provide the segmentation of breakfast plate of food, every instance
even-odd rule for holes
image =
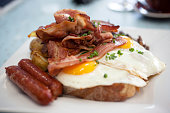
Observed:
[[[91,111],[99,113],[106,112],[144,112],[148,113],[152,112],[156,113],[169,111],[170,99],[168,95],[170,94],[170,89],[168,85],[170,78],[168,75],[170,73],[167,67],[167,63],[169,63],[168,48],[170,40],[168,36],[169,32],[168,30],[158,30],[135,28],[118,28],[121,26],[100,20],[90,20],[90,17],[84,12],[71,9],[63,9],[54,13],[55,22],[45,26],[41,26],[28,35],[29,39],[23,45],[1,68],[0,73],[0,98],[1,102],[0,107],[0,111],[7,112],[60,112],[64,113],[69,112],[89,112]]]

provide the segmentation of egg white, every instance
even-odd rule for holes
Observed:
[[[115,49],[112,51],[108,52],[109,54],[116,53],[117,56],[118,57],[113,60],[106,60],[106,55],[98,61],[101,63],[110,67],[113,67],[119,69],[125,70],[132,74],[136,76],[140,76],[142,78],[147,80],[149,76],[157,74],[164,70],[165,66],[165,64],[156,57],[149,51],[147,50],[138,43],[136,41],[132,40],[133,44],[131,47],[132,49],[133,47],[135,51],[132,52],[127,49],[123,49],[119,48]],[[117,53],[118,49],[119,50],[124,54],[119,56]],[[140,51],[144,53],[142,54],[140,54],[136,51]]]
[[[56,78],[65,86],[67,86],[78,89],[84,88],[88,88],[97,86],[102,85],[112,85],[114,83],[125,83],[137,86],[138,87],[142,87],[146,85],[146,82],[142,79],[136,76],[130,74],[126,71],[117,69],[116,68],[112,68],[108,66],[102,64],[98,64],[95,70],[89,73],[84,74],[80,75],[75,75],[69,74],[62,72],[59,73]],[[107,74],[107,78],[104,77],[105,72]]]

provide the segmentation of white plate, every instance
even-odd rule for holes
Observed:
[[[41,106],[35,103],[28,97],[24,94],[11,82],[7,79],[4,68],[5,66],[16,65],[19,60],[23,58],[29,58],[29,46],[30,40],[24,43],[24,45],[1,67],[0,72],[0,111],[3,112],[46,112],[50,113],[52,112],[65,113],[69,112],[70,113],[87,113],[91,112],[96,113],[109,113],[113,112],[118,113],[155,113],[166,113],[170,112],[170,84],[169,86],[170,78],[170,68],[169,70],[170,58],[170,31],[166,30],[138,29],[140,28],[124,28],[123,30],[128,33],[132,36],[136,37],[140,34],[147,44],[150,45],[151,51],[164,62],[167,64],[166,69],[161,75],[157,76],[150,80],[150,82],[147,86],[143,88],[133,97],[123,102],[101,102],[85,100],[80,99],[76,98],[66,97],[60,97],[55,101],[51,104],[47,106]]]

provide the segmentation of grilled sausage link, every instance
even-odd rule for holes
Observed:
[[[49,90],[50,88],[52,92],[54,98],[56,98],[60,95],[62,94],[62,88],[63,90],[62,85],[58,80],[57,80],[48,75],[48,74],[40,69],[35,65],[30,61],[32,60],[26,59],[22,59],[18,64],[21,68],[37,79],[37,80],[41,82],[47,86],[48,86]]]
[[[35,101],[42,105],[46,105],[53,101],[53,97],[50,90],[48,89],[49,88],[34,78],[28,73],[23,70],[18,66],[8,66],[10,67],[6,67],[6,72],[10,80],[13,82],[20,88]]]

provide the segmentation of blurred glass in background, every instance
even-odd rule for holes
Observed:
[[[136,0],[116,0],[118,1],[113,1],[108,4],[108,8],[114,11],[118,11],[122,12],[129,11],[133,11],[134,9],[134,5]]]

